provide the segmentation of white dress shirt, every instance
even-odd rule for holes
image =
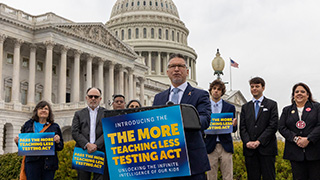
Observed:
[[[98,112],[99,106],[97,107],[93,110],[89,107],[88,106],[90,117],[90,143],[94,143],[96,139],[96,135],[95,131],[96,127],[96,121]]]

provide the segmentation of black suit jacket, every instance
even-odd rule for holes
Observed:
[[[301,119],[305,121],[306,125],[305,129],[299,129],[296,127],[296,123],[299,119],[297,108],[295,103],[291,105],[284,108],[280,118],[279,125],[279,132],[285,137],[285,142],[284,159],[292,160],[296,161],[311,160],[320,160],[320,140],[319,142],[320,136],[320,103],[315,103],[307,102],[304,108]],[[293,138],[296,136],[307,137],[310,142],[306,148],[301,148],[294,143]]]
[[[277,155],[277,142],[275,132],[276,134],[278,123],[278,116],[277,103],[274,101],[265,97],[262,102],[258,113],[257,120],[255,120],[255,116],[254,103],[250,101],[242,106],[240,117],[240,135],[243,142],[243,152],[245,156],[251,156],[257,151],[262,155]],[[260,144],[257,149],[250,149],[245,146],[250,141],[255,141],[260,140]]]
[[[72,130],[72,136],[73,138],[76,142],[76,147],[79,147],[84,148],[87,143],[90,142],[90,116],[89,112],[88,107],[85,108],[80,110],[76,112],[75,113],[73,118],[71,130]],[[105,108],[101,107],[99,107],[97,116],[96,121],[96,127],[95,131],[96,135],[96,140],[94,144],[98,145],[97,146],[98,151],[105,151],[104,145],[104,141],[101,118],[102,119],[104,114]]]
[[[188,152],[189,159],[191,171],[191,175],[202,173],[206,171],[210,170],[209,162],[207,156],[205,144],[203,140],[201,130],[195,131],[187,130],[189,131],[185,131],[185,135]],[[184,93],[180,103],[183,104],[189,104],[194,106],[197,110],[199,114],[201,125],[201,129],[204,130],[208,128],[210,122],[211,108],[209,99],[209,95],[206,91],[194,88],[188,83],[188,85]],[[169,98],[170,92],[170,88],[156,95],[154,101],[153,105],[165,105]]]
[[[207,134],[205,140],[207,151],[208,154],[212,153],[214,150],[216,146],[217,142],[216,141],[218,135],[220,142],[220,143],[225,150],[227,152],[232,153],[234,152],[233,147],[233,143],[231,133],[229,133],[227,134],[211,135]],[[223,99],[222,102],[222,109],[221,113],[224,113],[229,112],[233,113],[233,119],[235,116],[235,106],[226,102]],[[237,130],[237,126],[233,126],[233,132],[236,132]]]

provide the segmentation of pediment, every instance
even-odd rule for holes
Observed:
[[[128,55],[130,55],[134,57],[136,56],[135,52],[127,45],[114,36],[107,28],[106,26],[101,23],[91,24],[74,23],[70,24],[61,24],[54,26],[58,29],[69,34],[71,34],[78,37],[82,39],[84,39],[112,50],[119,51]]]

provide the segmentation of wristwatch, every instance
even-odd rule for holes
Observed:
[[[298,135],[297,137],[296,135],[293,140],[296,144],[299,139]]]

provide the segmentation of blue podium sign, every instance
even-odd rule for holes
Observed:
[[[18,155],[22,156],[26,155],[27,156],[41,156],[54,155],[55,153],[55,143],[53,139],[53,138],[55,134],[54,132],[46,132],[42,133],[20,133],[19,135],[18,148]]]
[[[190,170],[186,147],[184,131],[182,121],[180,106],[172,106],[163,108],[117,116],[110,117],[102,119],[104,136],[108,166],[111,180],[123,180],[154,179],[190,175]]]
[[[206,135],[207,134],[225,134],[232,133],[233,129],[232,123],[233,117],[233,113],[212,113],[211,116],[210,126],[204,131]]]
[[[104,173],[104,168],[105,156],[104,152],[99,151],[95,151],[95,152],[89,154],[86,150],[81,149],[83,148],[75,147],[74,150],[72,162],[72,168],[75,169],[91,172],[102,174]]]

